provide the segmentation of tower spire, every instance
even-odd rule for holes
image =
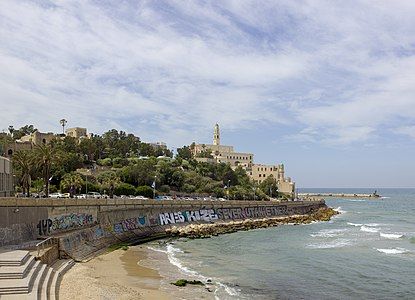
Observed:
[[[219,125],[216,123],[214,127],[214,134],[213,141],[213,145],[220,145],[220,132]]]

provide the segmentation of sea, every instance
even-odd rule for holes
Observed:
[[[205,282],[211,281],[213,294],[216,299],[415,299],[415,189],[378,189],[377,193],[383,196],[377,199],[344,199],[338,198],[326,199],[326,203],[341,213],[327,222],[317,222],[305,225],[284,225],[277,227],[238,232],[205,239],[178,239],[152,245],[151,249],[165,253],[170,263],[184,276]],[[373,193],[374,189],[303,189],[298,192]]]

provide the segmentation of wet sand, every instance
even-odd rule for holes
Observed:
[[[147,249],[142,247],[131,247],[125,251],[120,249],[97,257],[86,263],[77,263],[64,275],[60,286],[59,295],[61,300],[72,299],[157,299],[163,300],[176,298],[170,295],[166,292],[160,290],[161,277],[157,271],[150,268],[139,265],[138,262],[147,258]]]

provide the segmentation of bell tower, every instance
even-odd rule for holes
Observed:
[[[219,125],[216,123],[214,127],[214,134],[213,141],[213,145],[220,145],[220,134]]]

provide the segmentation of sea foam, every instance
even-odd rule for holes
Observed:
[[[379,252],[387,254],[401,254],[408,253],[409,251],[409,250],[402,248],[390,248],[388,249],[375,249]]]
[[[340,239],[330,242],[326,242],[315,244],[311,244],[307,245],[307,248],[314,249],[324,249],[339,248],[351,245],[351,241],[346,239]]]
[[[325,238],[330,237],[335,237],[342,234],[348,230],[346,229],[323,229],[325,230],[320,230],[320,231],[316,233],[310,234],[311,237],[321,237]]]
[[[208,278],[202,275],[195,271],[188,268],[182,264],[182,263],[176,256],[177,253],[183,253],[185,252],[180,249],[175,247],[171,244],[167,244],[167,250],[166,252],[170,263],[175,266],[185,274],[190,276],[195,277],[203,282],[207,282]],[[239,294],[237,290],[219,281],[217,281],[211,282],[216,285],[215,294],[215,298],[218,298],[217,295],[219,288],[223,288],[228,295],[233,296],[238,296]]]
[[[404,236],[403,234],[399,234],[385,233],[380,232],[380,236],[388,239],[398,239],[403,237]]]
[[[374,228],[366,226],[368,225],[364,225],[360,227],[360,230],[366,232],[375,233],[379,231],[379,228]]]
[[[359,227],[363,225],[364,224],[354,223],[348,222],[347,224],[352,226]]]
[[[341,214],[343,214],[347,212],[347,211],[342,210],[342,209],[340,206],[332,210],[339,212]]]

